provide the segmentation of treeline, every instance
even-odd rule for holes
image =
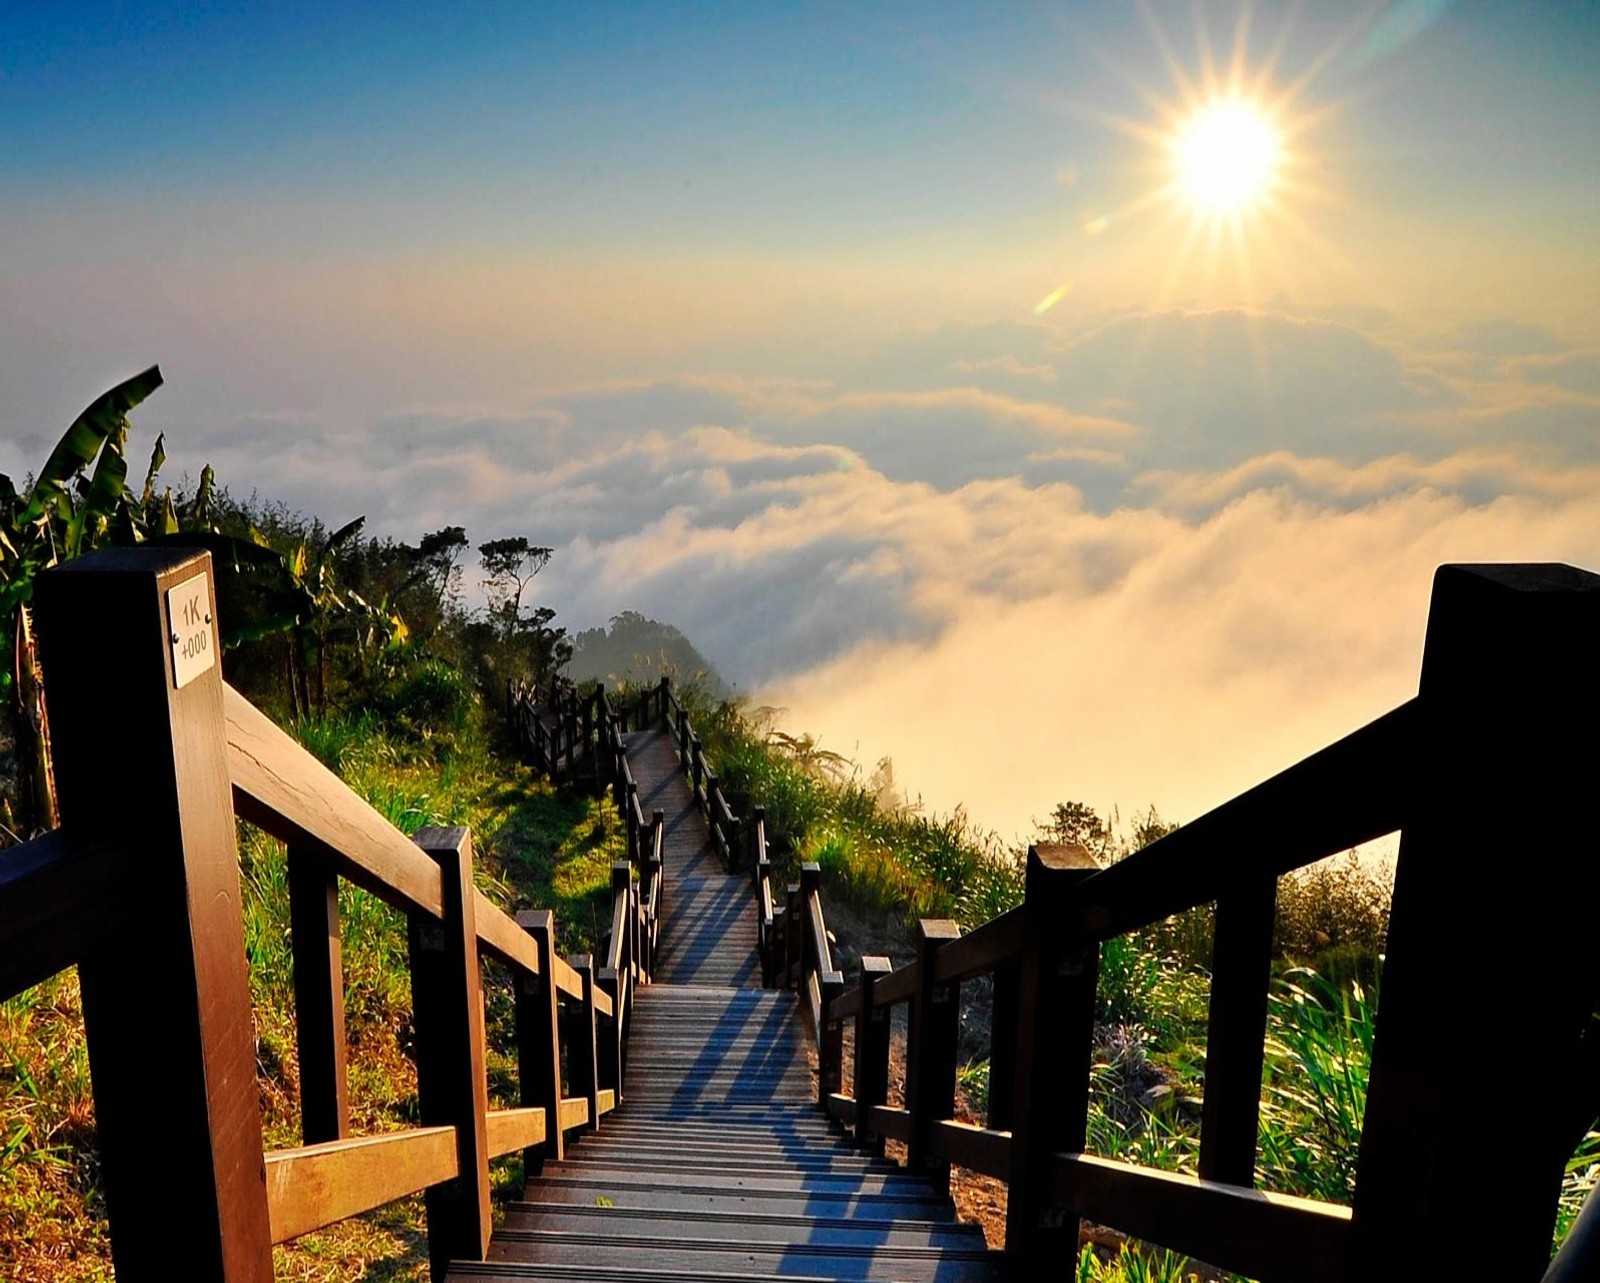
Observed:
[[[140,484],[130,482],[130,412],[162,384],[160,371],[154,367],[97,397],[71,425],[39,469],[20,484],[0,475],[0,597],[8,662],[1,668],[0,823],[13,840],[54,826],[57,820],[50,769],[48,723],[30,611],[34,582],[49,567],[103,547],[168,544],[209,548],[214,558],[226,679],[286,724],[357,708],[384,717],[395,731],[444,744],[464,727],[479,692],[497,690],[509,676],[547,682],[571,656],[571,644],[550,609],[533,601],[531,586],[552,551],[519,534],[473,544],[463,526],[445,526],[411,542],[367,535],[361,516],[335,527],[252,492],[246,498],[219,483],[208,465],[191,488],[163,483],[164,437],[156,436]],[[475,562],[487,604],[473,609],[463,600],[464,571]]]

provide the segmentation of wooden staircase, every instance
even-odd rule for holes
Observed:
[[[620,1106],[569,1148],[565,1161],[543,1163],[492,1238],[488,1261],[454,1263],[448,1277],[458,1280],[901,1280],[905,1283],[979,1283],[1000,1277],[980,1228],[956,1222],[948,1196],[932,1182],[862,1150],[821,1109],[795,994],[759,988],[755,895],[747,878],[726,874],[666,732],[639,732],[628,736],[627,753],[644,810],[665,812],[665,901],[655,983],[637,991],[628,1041],[629,1072]]]

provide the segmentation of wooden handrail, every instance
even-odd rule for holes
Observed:
[[[323,848],[345,878],[403,911],[419,910],[437,919],[443,916],[443,893],[440,868],[342,781],[233,688],[222,683],[228,755],[227,766],[239,814],[283,842],[314,843]]]

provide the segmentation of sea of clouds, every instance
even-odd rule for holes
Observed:
[[[1187,819],[1414,693],[1432,572],[1441,561],[1565,560],[1600,569],[1600,356],[1541,328],[1506,320],[1428,331],[1373,308],[1307,310],[1280,299],[1265,310],[1147,310],[1080,319],[949,325],[864,347],[828,378],[685,375],[592,383],[501,406],[389,405],[378,391],[371,414],[208,412],[168,436],[186,461],[210,460],[222,477],[338,521],[365,512],[372,529],[411,539],[442,524],[465,524],[474,540],[520,533],[558,549],[537,590],[571,628],[632,608],[681,627],[742,691],[784,709],[784,722],[870,764],[890,754],[900,780],[938,810],[964,803],[976,821],[1013,837],[1065,797]],[[13,439],[0,446],[0,469],[24,471],[39,443]],[[162,426],[155,402],[139,421]]]

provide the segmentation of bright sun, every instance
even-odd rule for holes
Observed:
[[[1266,194],[1272,186],[1281,151],[1279,135],[1264,113],[1246,100],[1230,99],[1205,104],[1177,129],[1171,143],[1177,188],[1183,197],[1201,209],[1216,215],[1240,214]]]

